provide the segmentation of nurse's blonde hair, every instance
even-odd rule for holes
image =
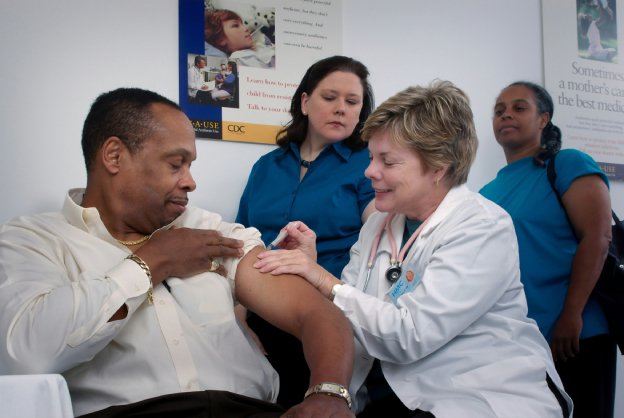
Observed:
[[[467,181],[470,168],[475,158],[478,145],[478,141],[469,99],[465,93],[449,81],[435,80],[428,86],[411,86],[389,98],[378,107],[367,119],[362,130],[362,137],[366,142],[378,131],[387,131],[392,139],[397,143],[415,150],[427,168],[434,169],[448,167],[445,179],[450,186],[460,185]]]

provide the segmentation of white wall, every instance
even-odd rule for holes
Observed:
[[[111,0],[104,2],[89,0],[0,0],[0,135],[0,176],[6,180],[1,183],[0,223],[18,214],[57,209],[67,188],[84,185],[85,175],[79,142],[83,119],[92,100],[100,93],[121,86],[137,86],[155,90],[175,100],[178,94],[177,47],[178,32],[177,2],[173,0]],[[378,103],[410,84],[426,83],[435,78],[451,79],[471,96],[481,145],[468,182],[476,190],[493,177],[505,160],[491,133],[491,112],[494,99],[502,87],[516,79],[543,81],[539,0],[484,0],[460,1],[393,0],[391,8],[373,0],[344,0],[344,53],[365,61],[371,72],[371,79]],[[222,213],[227,220],[234,219],[239,196],[252,163],[272,146],[201,140],[198,144],[199,157],[193,169],[200,188],[191,197],[192,203]],[[612,196],[617,211],[624,213],[624,183],[614,183]]]
[[[0,197],[0,223],[16,215],[59,209],[66,189],[83,186],[86,180],[80,147],[81,124],[92,101],[99,93],[123,86],[136,86],[151,89],[177,101],[178,87],[177,55],[178,51],[177,1],[171,0],[0,0]],[[494,99],[502,87],[517,79],[543,82],[541,35],[541,9],[539,0],[472,0],[468,2],[452,0],[398,0],[383,2],[376,0],[344,0],[344,53],[362,60],[370,69],[372,83],[378,103],[410,84],[426,83],[435,78],[450,79],[471,96],[480,143],[477,159],[468,183],[475,190],[491,179],[506,162],[491,133],[491,116]],[[191,197],[192,204],[219,212],[228,220],[234,219],[239,197],[253,161],[273,147],[265,145],[228,143],[202,140],[198,142],[198,159],[192,167],[199,188]],[[612,184],[612,197],[616,211],[624,215],[624,182]],[[624,383],[619,383],[616,416],[624,417]],[[624,382],[624,371],[619,366],[620,382]]]

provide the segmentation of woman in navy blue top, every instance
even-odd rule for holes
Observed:
[[[368,82],[368,70],[361,62],[343,56],[334,56],[316,62],[308,69],[293,96],[290,109],[292,121],[276,135],[279,148],[261,157],[253,167],[241,199],[236,222],[259,229],[266,244],[270,243],[289,221],[301,220],[316,232],[318,263],[338,278],[349,259],[349,249],[356,241],[363,222],[374,209],[374,193],[370,181],[363,175],[369,161],[368,149],[360,137],[361,126],[374,108],[373,92]],[[309,373],[299,341],[251,314],[247,322],[260,339],[269,359],[280,375],[280,393],[277,401],[286,407],[299,403],[309,384]]]

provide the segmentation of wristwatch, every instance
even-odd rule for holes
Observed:
[[[332,286],[329,299],[333,302],[334,299],[338,291],[342,286],[342,284],[341,283],[337,283]]]
[[[309,388],[306,392],[303,399],[305,399],[314,394],[323,394],[336,397],[339,397],[345,400],[349,409],[352,407],[352,402],[351,397],[346,387],[340,384],[328,382],[323,382]]]

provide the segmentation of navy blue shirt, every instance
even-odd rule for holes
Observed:
[[[258,228],[266,245],[271,242],[288,222],[301,220],[317,233],[318,263],[338,278],[349,259],[349,249],[356,242],[362,224],[361,217],[363,211],[375,195],[370,180],[363,175],[369,161],[368,149],[353,151],[341,141],[327,146],[310,165],[304,177],[300,180],[301,157],[297,145],[291,143],[289,149],[279,148],[263,156],[254,164],[240,202],[236,222]]]

